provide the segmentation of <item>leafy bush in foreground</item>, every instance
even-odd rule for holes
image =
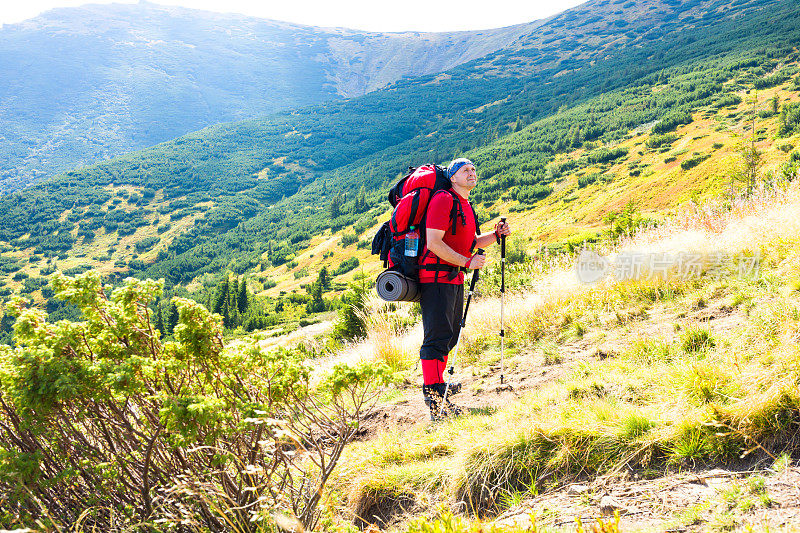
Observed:
[[[382,366],[338,367],[315,389],[310,384],[310,370],[297,351],[264,352],[254,342],[235,349],[223,349],[221,319],[193,301],[175,298],[180,317],[171,342],[162,343],[150,322],[149,303],[161,293],[160,282],[129,279],[108,295],[98,273],[91,271],[74,278],[57,275],[51,283],[57,296],[81,308],[86,321],[47,323],[45,311],[27,308],[20,298],[10,305],[19,316],[15,326],[16,348],[0,345],[0,499],[4,504],[0,527],[28,526],[37,520],[68,528],[83,520],[83,526],[106,531],[130,524],[179,523],[191,529],[257,531],[271,522],[274,511],[286,511],[308,528],[317,522],[321,492],[346,443],[354,436],[363,413],[387,383],[388,369]]]

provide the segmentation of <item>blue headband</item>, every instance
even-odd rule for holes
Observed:
[[[467,164],[474,166],[474,165],[469,159],[465,158],[459,158],[452,161],[448,167],[447,172],[448,178],[452,178],[455,173],[463,166]]]

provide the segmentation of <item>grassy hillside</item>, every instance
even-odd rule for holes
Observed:
[[[143,2],[133,5],[99,5],[54,10],[19,24],[4,25],[0,31],[0,68],[5,72],[0,88],[0,193],[16,190],[47,177],[78,167],[153,145],[219,122],[245,119],[282,110],[363,95],[410,74],[437,73],[505,46],[533,26],[525,25],[478,32],[388,34],[303,26],[230,14],[219,14]]]

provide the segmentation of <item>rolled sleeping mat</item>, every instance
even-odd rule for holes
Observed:
[[[420,300],[420,296],[418,283],[410,279],[398,272],[391,270],[387,270],[378,275],[376,282],[376,291],[381,298],[387,301],[405,301],[416,302]]]

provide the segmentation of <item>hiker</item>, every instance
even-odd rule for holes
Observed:
[[[447,169],[447,177],[451,180],[452,190],[437,192],[430,201],[426,217],[426,245],[420,258],[419,267],[420,300],[424,337],[420,350],[420,356],[423,374],[423,394],[425,402],[431,411],[431,420],[437,420],[441,411],[446,415],[457,415],[462,411],[449,402],[441,410],[446,386],[443,376],[449,352],[456,344],[460,330],[464,296],[464,270],[469,269],[480,269],[487,263],[484,255],[473,254],[473,250],[499,242],[502,235],[509,235],[512,231],[507,223],[497,223],[492,233],[478,234],[477,220],[468,198],[471,191],[477,184],[477,176],[474,164],[466,158],[452,160]],[[461,383],[451,383],[447,395],[456,394],[461,388]]]

